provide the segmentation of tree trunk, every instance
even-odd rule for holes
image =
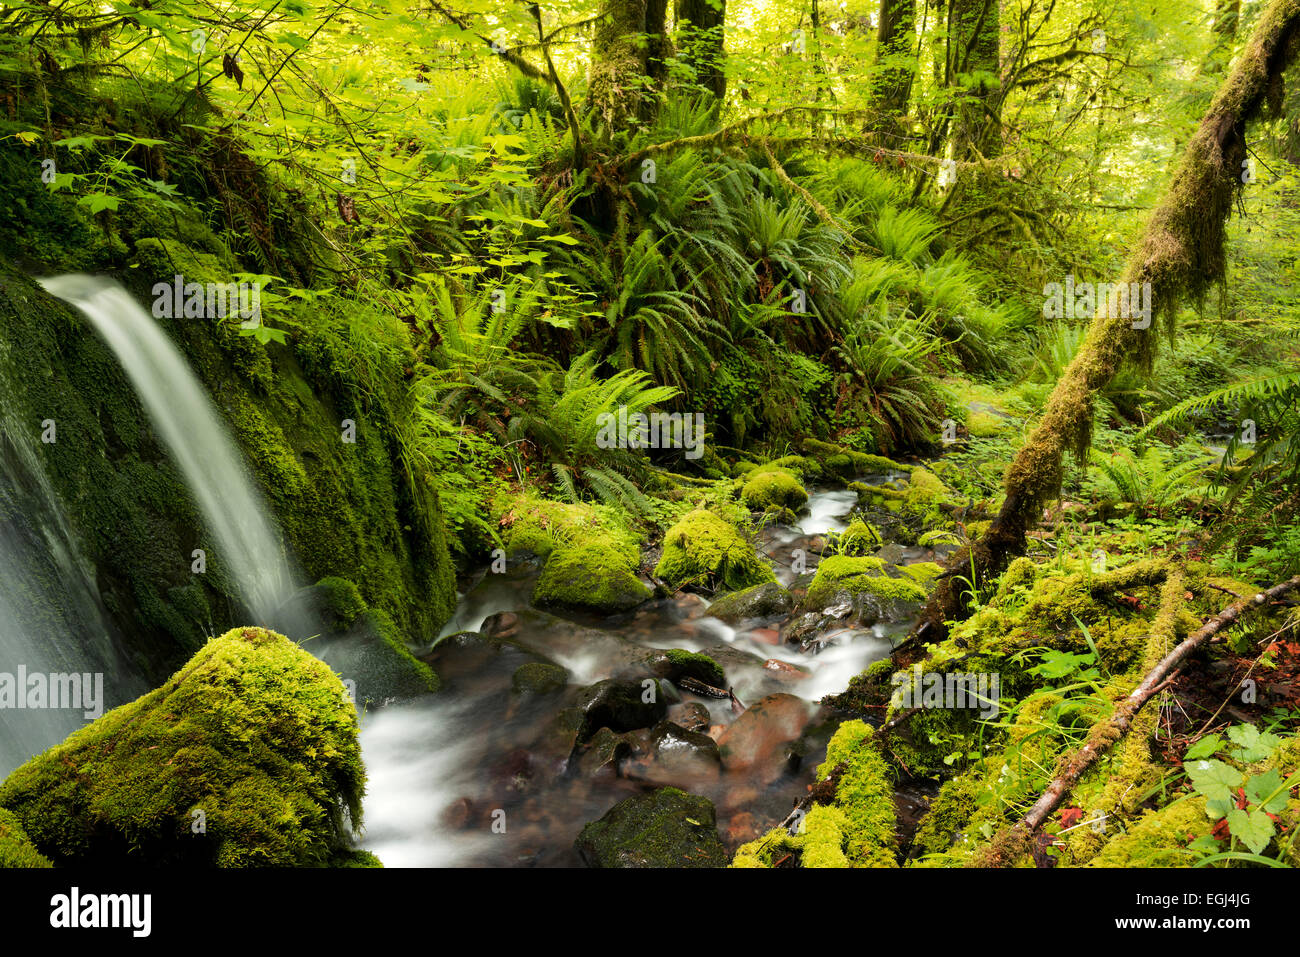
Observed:
[[[966,604],[956,576],[971,574],[972,552],[976,579],[982,583],[999,575],[1012,555],[1023,553],[1027,531],[1040,520],[1043,507],[1059,493],[1066,448],[1083,455],[1090,441],[1094,394],[1109,382],[1125,360],[1135,360],[1149,368],[1156,351],[1157,325],[1171,324],[1179,304],[1186,299],[1197,300],[1224,275],[1226,222],[1242,184],[1243,164],[1247,157],[1245,128],[1267,105],[1280,113],[1283,73],[1295,57],[1300,28],[1300,0],[1272,0],[1229,76],[1225,79],[1183,155],[1162,198],[1123,272],[1122,282],[1147,284],[1152,309],[1148,328],[1134,328],[1134,319],[1098,309],[1084,343],[1055,386],[1042,417],[1015,458],[1005,478],[1006,501],[984,537],[952,557],[945,577],[918,621],[918,633],[929,642],[946,635],[946,622],[965,616]]]
[[[899,119],[907,112],[914,78],[916,38],[915,34],[916,0],[881,0],[878,21],[876,60],[877,73],[872,83],[869,106],[873,114],[868,128],[873,138],[886,145],[898,148],[904,132]]]
[[[725,0],[677,0],[675,7],[675,20],[677,39],[682,61],[694,69],[697,82],[720,101],[725,98],[726,80],[724,69]]]
[[[648,45],[643,38],[647,31],[648,0],[609,0],[594,33],[587,103],[588,111],[597,114],[602,124],[609,133],[627,130],[631,124],[646,118],[653,110],[653,98],[646,79],[649,73]]]
[[[950,23],[951,79],[962,83],[964,88],[956,107],[953,130],[954,158],[958,161],[969,160],[973,155],[994,156],[1001,152],[1001,124],[997,109],[1000,102],[999,57],[1000,25],[1000,0],[952,0]]]

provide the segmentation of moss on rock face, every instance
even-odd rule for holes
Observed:
[[[57,864],[124,864],[138,860],[154,865],[242,867],[330,865],[351,855],[350,836],[360,824],[365,777],[357,736],[357,716],[339,679],[329,668],[283,636],[258,628],[236,629],[210,641],[162,687],[107,714],[13,772],[0,787],[0,806],[13,813],[39,850]]]
[[[9,811],[0,808],[0,868],[52,868],[51,862],[37,850],[28,837],[19,820]]]
[[[772,570],[755,552],[753,547],[740,531],[714,512],[697,508],[684,516],[665,534],[662,557],[655,570],[655,575],[673,588],[691,585],[735,590],[776,580]]]
[[[512,690],[518,695],[545,695],[563,690],[567,685],[569,672],[561,666],[544,662],[528,662],[516,669],[512,676]]]
[[[887,600],[910,602],[923,602],[927,594],[923,587],[910,578],[890,578],[886,571],[890,566],[878,557],[828,556],[820,562],[813,580],[806,593],[805,604],[811,607],[830,603],[839,592],[857,593],[865,592]]]
[[[808,495],[793,472],[782,469],[752,473],[743,486],[741,496],[746,506],[753,511],[779,510],[788,509],[793,512],[798,512],[807,503]]]
[[[675,681],[688,677],[704,682],[713,687],[726,688],[726,678],[724,670],[714,659],[706,655],[681,649],[670,649],[665,652],[668,661],[672,668],[672,673],[668,675],[669,679]]]
[[[594,867],[724,867],[727,856],[716,831],[716,814],[712,801],[669,787],[628,798],[618,803],[600,819],[586,825],[582,830],[575,845],[586,863]]]
[[[856,720],[842,723],[828,744],[827,759],[817,770],[817,779],[836,778],[835,798],[830,805],[816,805],[805,814],[798,834],[791,835],[783,828],[774,829],[760,839],[738,848],[733,867],[769,867],[787,854],[797,853],[801,867],[896,867],[896,817],[889,769],[874,740],[872,729],[864,722]]]

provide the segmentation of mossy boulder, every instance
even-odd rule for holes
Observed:
[[[616,542],[587,541],[580,544],[556,547],[550,553],[532,594],[532,601],[540,607],[553,606],[586,609],[606,613],[630,610],[653,596],[653,591],[638,579],[635,573],[639,563],[639,553],[634,549]]]
[[[741,497],[747,507],[752,511],[787,510],[797,513],[807,503],[808,495],[793,472],[782,469],[752,473],[742,488]]]
[[[790,592],[778,583],[773,581],[723,595],[710,604],[708,614],[721,620],[733,624],[746,619],[763,618],[786,614],[792,610],[794,602]]]
[[[927,593],[920,584],[908,577],[891,577],[891,572],[897,574],[897,569],[877,558],[836,555],[827,557],[820,562],[814,577],[808,588],[803,604],[811,609],[832,603],[841,595],[869,594],[889,602],[923,602]]]
[[[359,590],[353,582],[337,576],[328,576],[319,581],[314,588],[314,603],[321,615],[323,623],[333,631],[345,631],[350,628],[368,607]]]
[[[675,589],[687,585],[725,590],[736,590],[776,580],[772,570],[756,553],[752,545],[738,529],[716,513],[705,509],[695,509],[681,518],[665,535],[662,555],[654,574]]]
[[[582,829],[575,846],[585,863],[590,867],[613,868],[724,867],[727,861],[726,853],[717,833],[715,806],[706,798],[668,787],[622,800],[603,816]]]
[[[666,677],[675,682],[679,682],[684,678],[692,678],[714,687],[726,688],[726,678],[724,669],[712,658],[707,655],[680,649],[669,649],[664,654],[670,670]]]
[[[31,842],[17,817],[8,810],[0,809],[0,868],[49,868],[53,866],[48,858],[41,854]]]
[[[13,814],[42,855],[59,864],[247,867],[328,865],[351,857],[350,839],[360,824],[365,777],[357,735],[357,715],[339,679],[328,667],[283,636],[258,628],[241,628],[212,639],[162,687],[112,711],[13,772],[0,787],[0,806]]]
[[[801,444],[803,449],[808,456],[815,458],[824,473],[845,480],[851,479],[870,474],[885,474],[891,472],[907,472],[908,467],[886,457],[863,452],[805,437]]]

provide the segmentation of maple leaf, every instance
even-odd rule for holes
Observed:
[[[1060,815],[1061,824],[1063,829],[1072,827],[1078,823],[1082,818],[1084,813],[1082,809],[1077,807],[1068,807],[1061,810]]]

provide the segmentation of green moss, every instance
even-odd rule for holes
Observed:
[[[889,578],[886,573],[887,563],[878,558],[837,555],[827,557],[820,562],[813,580],[806,593],[805,603],[811,607],[829,603],[841,591],[869,593],[888,600],[920,602],[925,600],[926,590],[909,578]]]
[[[610,508],[583,503],[566,503],[525,494],[508,496],[494,505],[498,523],[502,528],[507,552],[512,555],[530,553],[545,558],[558,546],[605,542],[625,550],[638,548],[639,540]]]
[[[688,584],[702,587],[734,590],[776,580],[772,570],[755,552],[753,547],[740,531],[716,513],[703,509],[695,509],[684,516],[665,534],[662,556],[655,570],[655,576],[662,579],[674,590]]]
[[[676,675],[692,677],[718,688],[726,688],[726,678],[724,670],[715,660],[706,655],[681,649],[670,649],[665,652]]]
[[[320,580],[316,585],[317,593],[327,626],[337,631],[343,631],[350,627],[368,607],[356,585],[349,580],[335,576],[330,576]]]
[[[965,829],[978,807],[977,799],[979,784],[974,775],[964,775],[942,783],[940,789],[920,823],[913,841],[913,855],[945,854],[952,846],[958,833]]]
[[[1203,797],[1192,797],[1174,803],[1162,809],[1146,812],[1122,834],[1111,838],[1089,864],[1099,867],[1135,867],[1142,868],[1191,866],[1203,855],[1182,845],[1210,833],[1213,823],[1207,815]]]
[[[19,820],[9,811],[0,808],[0,868],[52,868],[51,862],[37,850],[28,837]]]
[[[971,411],[967,420],[967,429],[970,435],[981,438],[993,437],[1009,430],[1010,426],[1006,420],[995,414],[981,410]]]
[[[244,628],[211,640],[161,688],[114,710],[13,772],[0,787],[0,806],[14,813],[36,846],[56,864],[124,864],[134,860],[156,865],[275,866],[327,865],[350,853],[350,836],[360,822],[365,777],[357,737],[357,718],[340,681],[329,668],[283,636],[257,628]]]
[[[839,533],[835,541],[835,549],[838,554],[850,556],[867,556],[883,543],[883,538],[877,529],[859,517],[855,517],[844,531]]]
[[[919,562],[910,564],[899,566],[902,573],[927,589],[945,570],[942,565],[932,562]]]
[[[917,544],[923,547],[932,548],[937,545],[944,545],[959,546],[963,544],[961,537],[951,530],[943,529],[933,529],[923,533],[918,537]]]
[[[841,446],[827,443],[806,437],[801,444],[805,452],[819,461],[825,471],[842,479],[848,479],[867,474],[881,474],[894,471],[905,472],[909,469],[895,461],[885,457],[861,452]]]
[[[566,669],[558,665],[542,662],[532,662],[519,666],[512,675],[512,690],[518,695],[545,695],[563,690],[567,685],[569,675]]]
[[[878,749],[871,728],[860,720],[842,723],[828,744],[826,760],[816,772],[819,780],[838,773],[835,797],[831,805],[814,805],[803,818],[798,834],[792,835],[780,827],[770,831],[759,840],[740,846],[733,861],[733,867],[769,867],[789,854],[797,854],[801,867],[896,867],[896,817],[889,768]]]
[[[637,578],[635,572],[639,564],[639,551],[616,543],[589,541],[578,545],[556,547],[551,551],[532,594],[533,603],[543,606],[552,605],[583,608],[604,612],[628,610],[652,597],[653,591]]]
[[[792,472],[782,469],[769,471],[753,472],[743,486],[741,497],[747,507],[755,511],[788,509],[797,513],[807,502],[808,496],[798,479]]]

